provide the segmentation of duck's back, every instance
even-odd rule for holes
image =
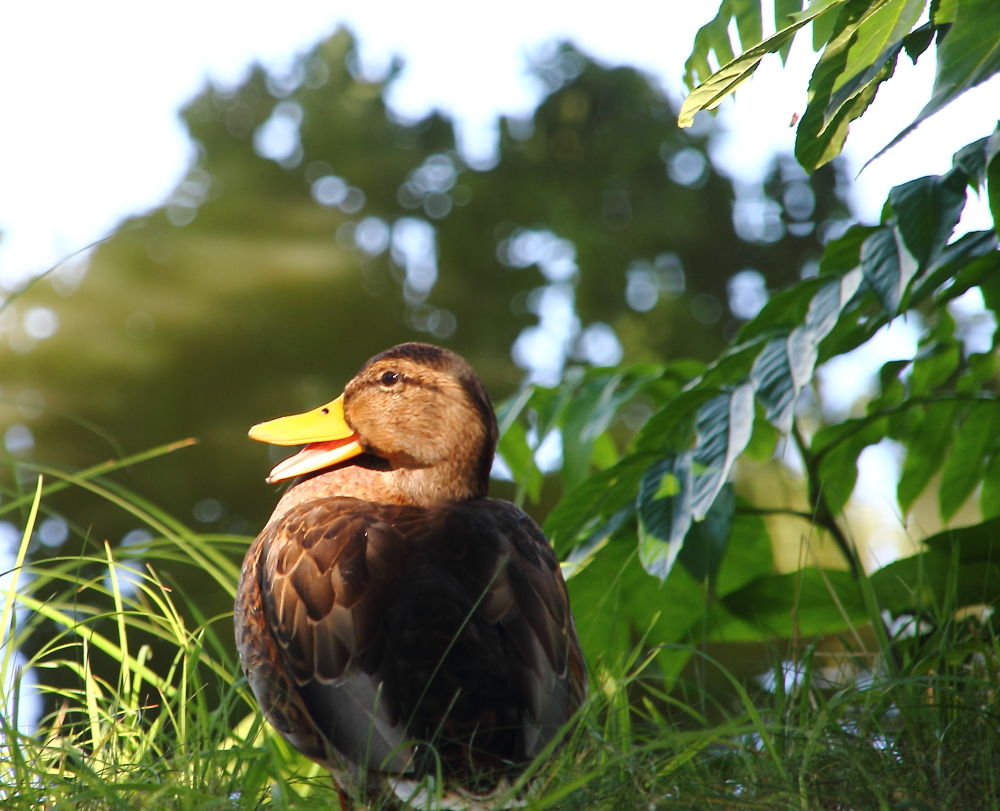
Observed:
[[[585,671],[558,562],[542,532],[523,512],[505,502],[480,499],[429,509],[381,504],[330,496],[297,505],[268,526],[248,552],[237,605],[237,640],[248,679],[269,720],[303,753],[334,768],[337,758],[329,744],[353,762],[392,772],[421,770],[430,749],[409,747],[411,741],[431,742],[447,773],[463,775],[521,761],[539,752],[579,706],[586,692]]]

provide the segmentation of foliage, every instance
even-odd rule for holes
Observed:
[[[892,76],[899,55],[904,52],[915,62],[934,41],[938,67],[932,96],[917,117],[886,146],[891,147],[927,118],[933,116],[965,92],[1000,72],[1000,7],[992,0],[930,0],[928,22],[917,26],[928,0],[814,0],[802,11],[802,0],[775,0],[773,7],[776,33],[761,42],[762,0],[725,0],[716,18],[700,30],[687,65],[686,81],[692,90],[681,110],[679,125],[690,126],[697,111],[714,109],[753,74],[763,57],[774,52],[786,57],[792,41],[811,21],[813,49],[823,52],[810,80],[808,105],[798,125],[795,154],[802,166],[811,171],[839,155],[851,122],[864,114],[882,83]],[[735,18],[744,52],[735,58],[729,40],[728,25]],[[708,59],[713,53],[721,68],[713,73]]]
[[[957,617],[954,610],[963,587],[962,567],[990,556],[996,528],[975,527],[959,535],[960,548],[943,535],[928,546],[951,563],[927,563],[934,587],[952,596],[919,618],[905,618],[892,629],[896,674],[866,673],[875,660],[870,654],[825,651],[806,643],[790,661],[772,651],[773,667],[747,688],[706,653],[672,647],[676,653],[692,654],[731,688],[727,695],[693,680],[679,696],[666,694],[656,652],[644,638],[621,661],[595,671],[595,693],[556,751],[544,752],[514,785],[532,808],[755,808],[872,807],[887,808],[990,807],[1000,754],[990,727],[997,712],[1000,643],[983,612]],[[241,539],[200,535],[107,478],[108,464],[73,475],[51,470],[36,479],[33,491],[7,501],[8,511],[27,509],[20,562],[48,498],[65,487],[78,487],[131,513],[155,534],[146,544],[119,554],[93,543],[79,555],[19,567],[7,590],[2,620],[15,645],[43,633],[47,642],[16,669],[8,644],[0,675],[12,688],[0,700],[0,801],[7,809],[307,809],[340,807],[328,777],[294,752],[264,723],[222,637],[229,634],[230,616],[205,617],[183,587],[184,577],[166,583],[162,572],[183,567],[208,568],[218,588],[231,593],[237,575],[229,559]],[[50,710],[33,733],[18,729],[19,691],[28,665],[40,674]],[[723,563],[718,589],[730,592],[739,576]],[[167,446],[121,463],[148,463],[177,447]],[[774,618],[788,617],[787,607],[772,606]],[[152,654],[154,638],[169,655]],[[734,530],[732,543],[753,542]]]
[[[657,643],[751,640],[844,632],[873,619],[876,637],[885,638],[880,612],[921,614],[954,600],[956,606],[991,603],[1000,596],[990,522],[929,538],[926,552],[865,576],[845,510],[856,483],[858,456],[887,437],[907,448],[897,499],[904,520],[933,481],[943,525],[978,491],[981,514],[988,519],[1000,513],[1000,451],[995,344],[985,353],[965,352],[948,305],[975,287],[994,316],[1000,309],[1000,256],[995,228],[952,237],[970,191],[988,195],[993,211],[1000,209],[1000,131],[956,152],[949,172],[904,183],[890,191],[879,226],[854,226],[826,245],[817,276],[776,293],[714,362],[703,368],[679,363],[591,372],[551,390],[526,391],[518,400],[541,431],[560,427],[566,448],[561,478],[568,483],[586,480],[562,499],[544,526],[565,557],[576,606],[583,604],[585,644],[592,659],[622,657],[640,633]],[[860,94],[876,86],[887,48],[893,60],[919,11],[912,3],[815,2],[784,31],[791,37],[803,22],[837,14],[813,81],[827,81],[825,106],[851,86]],[[819,426],[799,402],[820,364],[859,347],[896,317],[916,318],[927,327],[915,360],[886,363],[880,374],[881,390],[862,415]],[[802,460],[807,494],[804,508],[748,501],[739,496],[741,466],[769,459],[777,444],[791,444]],[[759,4],[723,3],[715,21],[700,33],[689,67],[698,73],[710,47],[720,56],[725,46],[713,39],[733,14],[756,15],[756,21],[736,17],[744,52],[692,93],[685,110],[713,106],[699,100],[703,88],[723,85],[780,40],[759,40]],[[779,516],[801,526],[803,553],[798,571],[775,574],[770,535]],[[638,396],[653,412],[620,453],[600,452],[611,440],[599,432]],[[506,434],[501,452],[525,461],[513,469],[524,492],[537,493],[537,475],[521,430]],[[840,112],[812,104],[798,131],[813,146],[827,136],[806,133],[818,109],[830,124]],[[815,551],[833,543],[849,572],[827,571]],[[1000,35],[1000,27],[983,26],[978,35],[985,43]],[[952,69],[941,54],[937,93]],[[948,544],[954,544],[958,573],[950,580]],[[675,673],[683,662],[664,655],[663,668]],[[966,560],[960,550],[972,542],[981,555]],[[840,47],[838,68],[823,74]],[[807,168],[821,164],[797,155]]]
[[[181,112],[195,145],[195,163],[162,206],[127,221],[85,261],[67,262],[17,300],[6,300],[0,335],[0,434],[14,423],[31,429],[36,445],[22,457],[75,468],[188,436],[202,440],[195,448],[115,474],[131,490],[151,495],[175,516],[191,516],[200,503],[196,526],[218,533],[251,534],[262,526],[277,497],[263,475],[275,463],[264,446],[245,439],[248,426],[280,414],[305,410],[332,399],[366,359],[398,342],[423,339],[452,348],[472,362],[496,401],[516,391],[526,372],[510,356],[522,335],[548,341],[542,353],[556,379],[565,365],[587,364],[582,337],[590,327],[618,342],[629,363],[692,356],[708,362],[739,324],[727,311],[728,282],[745,269],[757,269],[770,288],[789,284],[821,253],[824,229],[847,218],[843,174],[832,166],[808,179],[788,157],[774,163],[759,198],[770,217],[767,231],[737,231],[731,206],[737,189],[707,158],[717,132],[706,115],[693,130],[678,131],[675,107],[647,77],[632,68],[602,66],[570,46],[552,46],[532,67],[546,94],[527,120],[501,120],[496,166],[472,167],[461,159],[452,122],[437,114],[418,121],[399,121],[384,104],[397,74],[374,79],[358,73],[353,39],[340,30],[297,60],[287,76],[256,67],[234,87],[207,85]],[[30,308],[48,306],[58,315],[59,331],[45,340],[28,341],[18,326]],[[88,518],[113,545],[136,526],[125,515],[97,502]],[[286,127],[288,155],[259,152],[276,123]],[[63,515],[80,515],[80,495],[73,489],[61,492],[50,505]],[[559,496],[559,487],[550,484],[528,509],[541,520]],[[791,213],[781,206],[790,191],[806,201]],[[495,494],[510,498],[514,486],[497,480]],[[221,600],[202,608],[213,613],[226,608]],[[215,600],[207,579],[200,593]],[[410,255],[426,239],[426,254]]]

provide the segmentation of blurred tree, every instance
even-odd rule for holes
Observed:
[[[549,93],[529,121],[501,120],[498,162],[477,171],[462,163],[451,122],[436,114],[419,121],[400,121],[385,107],[382,94],[396,73],[374,82],[360,76],[350,34],[340,30],[280,76],[255,68],[238,88],[208,87],[182,111],[197,149],[193,167],[163,207],[127,222],[83,264],[69,263],[8,309],[0,427],[23,423],[35,433],[34,458],[75,466],[187,436],[199,436],[202,445],[120,475],[181,519],[195,517],[206,530],[253,534],[276,499],[264,481],[268,449],[244,439],[251,423],[329,400],[369,356],[399,341],[424,339],[449,346],[470,359],[497,400],[512,393],[524,376],[555,383],[569,364],[612,365],[623,358],[713,357],[774,288],[808,273],[830,231],[847,218],[843,180],[831,165],[807,178],[791,161],[777,160],[763,186],[739,189],[714,169],[706,154],[716,127],[707,116],[686,132],[675,128],[676,110],[649,78],[629,68],[603,68],[566,44],[553,49],[533,66]],[[61,326],[44,340],[27,325],[28,308],[51,308]],[[92,511],[93,540],[116,540],[132,528]],[[79,420],[101,427],[114,439],[81,428]]]

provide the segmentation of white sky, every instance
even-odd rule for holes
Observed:
[[[160,204],[188,166],[191,150],[175,111],[202,87],[207,76],[236,84],[254,59],[277,66],[346,22],[358,34],[365,64],[386,64],[393,54],[403,55],[407,66],[388,99],[397,110],[416,116],[438,107],[457,119],[463,144],[471,153],[488,153],[498,113],[528,114],[541,92],[525,71],[528,54],[557,38],[569,38],[600,61],[633,64],[657,76],[676,96],[680,94],[683,63],[697,28],[715,13],[717,0],[619,0],[615,3],[510,0],[501,5],[438,0],[349,4],[340,0],[288,0],[280,5],[224,0],[184,0],[155,4],[102,0],[81,3],[58,0],[46,3],[7,3],[0,12],[0,82],[7,118],[0,130],[0,281],[9,286],[110,232],[122,217]],[[758,175],[773,148],[791,148],[791,114],[804,111],[806,79],[814,57],[804,41],[783,72],[776,57],[766,60],[757,77],[724,112],[732,133],[714,155],[721,167],[748,179]],[[957,147],[992,130],[1000,105],[1000,87],[995,81],[921,129],[860,177],[857,209],[865,220],[876,217],[888,188],[920,172],[941,171]],[[850,136],[851,156],[857,168],[915,115],[928,96],[934,68],[930,53],[915,70],[905,59],[869,115]]]

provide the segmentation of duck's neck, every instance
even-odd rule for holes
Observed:
[[[485,489],[470,471],[462,470],[459,464],[443,464],[428,468],[407,468],[389,469],[383,460],[365,455],[304,478],[298,479],[283,494],[269,520],[268,524],[298,504],[332,496],[353,497],[369,502],[427,507],[486,495]]]

